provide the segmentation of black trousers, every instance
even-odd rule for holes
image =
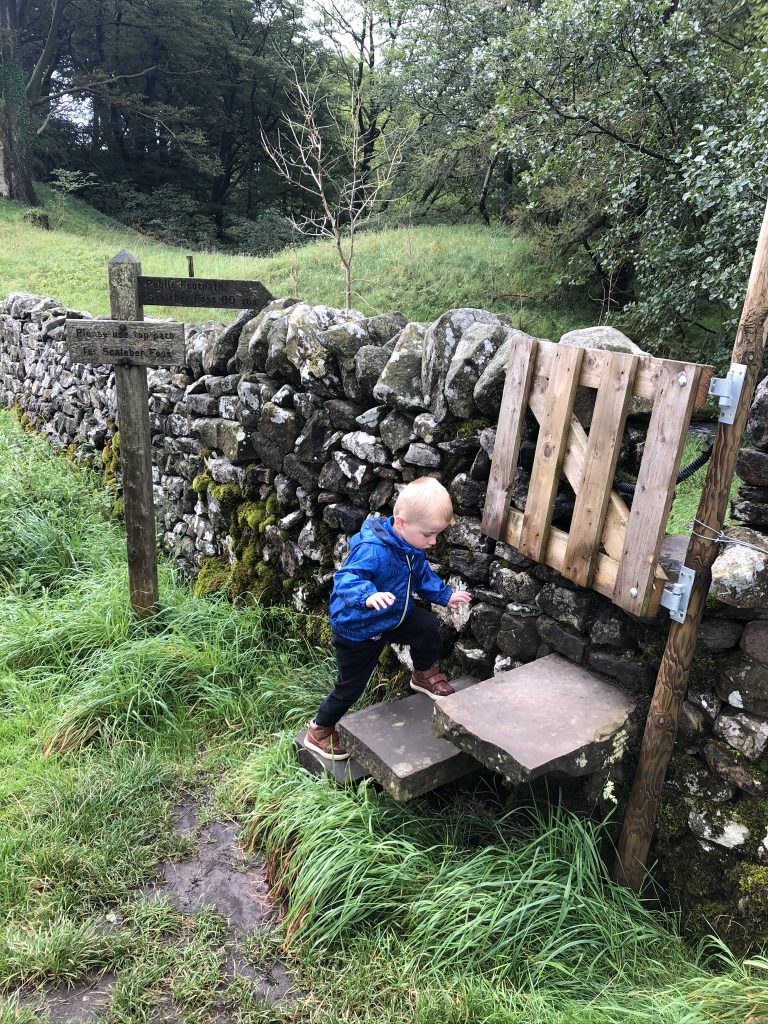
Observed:
[[[380,655],[386,644],[401,644],[409,646],[415,671],[423,671],[435,664],[439,657],[441,646],[437,617],[433,612],[415,606],[412,614],[396,628],[381,635],[378,639],[351,641],[333,632],[333,644],[338,670],[338,674],[333,690],[322,703],[315,717],[316,724],[327,727],[334,726],[361,695],[374,671]]]

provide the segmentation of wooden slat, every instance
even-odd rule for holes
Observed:
[[[623,499],[617,492],[612,490],[609,497],[609,501],[603,528],[602,543],[607,554],[618,561],[621,557],[624,547],[624,539],[629,520],[629,511]],[[569,438],[562,469],[571,486],[576,490],[583,475],[587,449],[587,435],[577,418],[572,415]],[[539,375],[540,363],[537,357],[536,369],[529,394],[529,406],[540,423],[544,415],[547,380]],[[663,581],[667,578],[663,570],[657,566],[656,578]]]
[[[541,421],[532,474],[527,497],[519,548],[524,555],[538,561],[545,547],[567,442],[572,412],[584,350],[576,347],[558,347],[551,369],[549,385],[545,398],[545,411]]]
[[[625,534],[629,519],[629,510],[620,495],[616,491],[611,491],[604,526],[603,545],[607,553],[618,561],[622,554]],[[588,442],[587,435],[577,417],[571,416],[570,431],[562,468],[563,473],[576,492],[584,473]],[[540,424],[546,408],[545,399],[547,383],[546,379],[536,376],[533,381],[529,396],[529,405]]]
[[[563,566],[563,574],[581,586],[588,587],[592,580],[623,434],[625,420],[631,397],[631,389],[638,358],[630,354],[612,352],[604,362],[604,374],[598,390],[590,428],[582,478],[575,490],[576,499]]]
[[[627,611],[640,616],[648,615],[648,598],[674,492],[674,484],[697,391],[700,368],[697,364],[681,364],[668,361],[663,367],[657,396],[651,417],[638,478],[613,598],[614,602]]]
[[[646,355],[637,357],[638,363],[632,390],[634,396],[655,400],[663,367],[672,367],[675,373],[683,372],[689,364],[667,360]],[[604,372],[605,363],[613,353],[605,351],[586,348],[579,379],[579,385],[598,388]],[[541,341],[539,345],[536,374],[547,378],[551,371],[552,360],[559,347],[556,343]],[[713,372],[713,367],[700,364],[700,375],[696,383],[694,409],[702,408],[707,400],[709,382]]]
[[[593,577],[592,588],[606,597],[612,597],[619,563],[605,554],[598,554],[596,561],[596,570]],[[550,527],[546,545],[541,562],[561,573],[569,535],[555,527]],[[519,547],[524,515],[516,509],[511,509],[507,520],[505,542],[514,547]]]
[[[499,417],[492,464],[486,496],[482,524],[483,533],[498,540],[503,532],[508,504],[508,494],[516,473],[522,431],[527,404],[526,400],[534,367],[537,343],[517,336],[512,343],[507,364],[507,370]]]

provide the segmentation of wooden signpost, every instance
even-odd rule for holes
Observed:
[[[138,298],[139,261],[126,252],[122,252],[109,261],[108,268],[111,314],[114,319],[89,321],[68,319],[65,326],[68,350],[73,362],[114,363],[120,437],[120,453],[128,559],[130,602],[133,610],[140,618],[152,613],[158,602],[158,592],[154,504],[152,484],[151,443],[146,366],[182,366],[185,360],[183,323],[143,323],[143,307]]]
[[[158,602],[156,531],[152,482],[151,443],[146,366],[183,366],[185,362],[184,324],[174,322],[143,322],[143,304],[261,309],[273,297],[259,282],[192,278],[142,277],[140,262],[124,250],[108,262],[111,320],[67,319],[65,336],[72,361],[114,365],[120,437],[120,454],[128,560],[130,602],[134,612],[141,617],[151,614]]]
[[[685,565],[696,572],[685,621],[672,623],[647,719],[637,768],[621,834],[613,877],[638,891],[642,883],[664,779],[675,741],[680,713],[711,578],[711,568],[719,549],[716,538],[721,529],[739,448],[765,349],[768,318],[768,208],[767,204],[755,253],[742,314],[732,354],[732,363],[745,367],[745,378],[732,423],[720,421],[696,516],[697,526],[687,548]]]

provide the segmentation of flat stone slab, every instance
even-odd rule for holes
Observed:
[[[337,726],[341,740],[356,760],[360,762],[395,800],[405,802],[474,771],[480,767],[475,759],[446,740],[436,737],[432,730],[432,712],[437,701],[415,692],[411,697],[377,704],[345,716]],[[475,677],[463,677],[450,683],[458,692],[479,683]]]
[[[306,729],[294,738],[294,744],[296,748],[299,762],[305,769],[316,774],[326,774],[338,785],[354,784],[370,776],[370,772],[353,757],[342,761],[334,761],[323,758],[304,745]]]
[[[555,653],[546,657],[495,676],[467,690],[435,702],[433,724],[436,734],[448,740],[487,767],[503,775],[513,784],[530,781],[546,774],[581,776],[593,773],[622,755],[627,736],[625,725],[634,705],[627,693]]]

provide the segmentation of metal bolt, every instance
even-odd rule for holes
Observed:
[[[638,596],[638,590],[636,587],[632,587],[629,592],[630,593],[630,597],[635,598]]]
[[[678,383],[681,388],[686,387],[688,383],[687,376],[683,373],[681,373],[678,378]]]

